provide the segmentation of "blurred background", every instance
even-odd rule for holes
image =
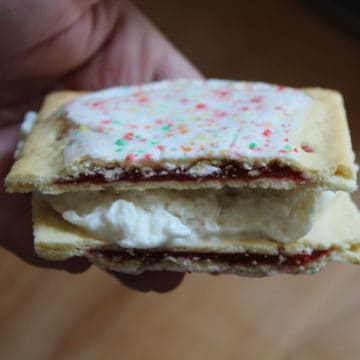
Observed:
[[[140,293],[128,289],[95,267],[80,275],[74,275],[31,267],[0,248],[0,359],[220,359],[360,359],[360,267],[343,264],[332,264],[315,276],[283,276],[259,279],[189,274],[179,288],[168,294]],[[182,0],[164,1],[137,0],[137,4],[153,21],[196,65],[208,77],[262,81],[294,86],[319,86],[339,89],[344,95],[356,153],[360,156],[360,45],[358,33],[359,16],[355,2],[275,0],[230,1]],[[359,205],[360,197],[354,195]]]

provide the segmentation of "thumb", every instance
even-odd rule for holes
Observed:
[[[162,40],[168,42],[167,46],[165,46],[154,72],[154,80],[170,79],[183,78],[202,78],[203,76],[195,66],[181,53],[170,43],[165,38]]]

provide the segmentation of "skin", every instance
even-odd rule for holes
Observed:
[[[26,111],[38,109],[45,94],[55,89],[95,90],[111,86],[134,84],[164,79],[201,77],[200,73],[185,58],[144,16],[135,6],[126,0],[65,0],[59,1],[33,0],[29,1],[11,0],[1,2],[0,7],[0,176],[2,183],[13,162],[13,154],[18,138],[18,125]],[[30,264],[50,269],[58,269],[76,273],[85,271],[91,266],[86,259],[73,259],[63,262],[48,262],[37,257],[34,253],[31,220],[30,196],[25,194],[6,194],[1,185],[0,218],[0,245]],[[176,288],[184,278],[182,273],[153,272],[135,276],[111,273],[128,287],[138,290],[164,292]]]

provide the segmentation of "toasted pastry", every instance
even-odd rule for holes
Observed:
[[[271,84],[218,80],[175,80],[135,86],[114,88],[92,93],[56,92],[47,97],[6,181],[7,190],[11,192],[33,192],[33,210],[35,247],[40,257],[52,260],[62,260],[75,256],[83,256],[105,268],[130,273],[152,270],[220,272],[244,275],[268,275],[282,272],[293,273],[315,273],[330,260],[360,262],[360,215],[349,194],[356,189],[356,171],[349,132],[341,95],[335,91],[316,88],[295,89]]]

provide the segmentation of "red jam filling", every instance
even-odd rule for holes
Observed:
[[[246,252],[242,253],[218,253],[182,252],[169,252],[165,251],[161,252],[138,250],[132,250],[132,252],[108,250],[90,250],[89,253],[96,256],[103,257],[110,261],[120,262],[125,261],[136,260],[146,265],[150,265],[165,261],[167,257],[190,259],[194,261],[205,262],[209,260],[225,263],[231,265],[258,266],[256,265],[280,265],[283,267],[294,267],[307,266],[325,256],[331,252],[331,248],[326,250],[315,250],[310,254],[301,253],[290,255],[282,253],[274,255],[260,254],[255,254]]]
[[[208,175],[202,176],[190,174],[187,169],[176,168],[172,170],[167,170],[159,168],[155,168],[150,171],[142,171],[138,169],[133,169],[125,170],[116,177],[109,180],[112,182],[121,181],[132,182],[155,181],[195,181],[200,182],[212,180],[218,181],[233,180],[251,181],[261,179],[271,179],[288,180],[293,181],[299,184],[303,184],[311,181],[305,178],[301,172],[290,168],[281,166],[277,164],[273,164],[250,170],[245,169],[238,163],[234,161],[219,166],[220,171]],[[75,184],[87,182],[98,183],[105,183],[110,181],[101,174],[97,174],[91,175],[81,174],[75,178],[58,179],[55,183],[62,184]],[[259,174],[254,175],[254,169]],[[115,168],[110,168],[106,170],[112,170]]]

